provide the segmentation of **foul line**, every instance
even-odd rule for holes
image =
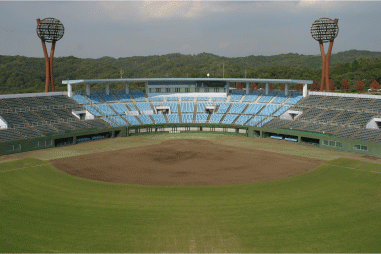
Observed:
[[[344,166],[337,165],[325,163],[322,164],[327,165],[334,166],[344,168],[357,170],[366,172],[375,173],[381,174],[381,172],[370,171],[357,168],[348,167]]]
[[[13,171],[23,169],[28,169],[41,166],[49,165],[51,164],[46,163],[48,164],[43,164],[39,165],[31,166],[19,168],[8,170],[4,170],[0,171],[0,173],[5,172]]]

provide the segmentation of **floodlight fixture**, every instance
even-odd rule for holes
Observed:
[[[55,91],[53,75],[53,59],[55,48],[56,42],[62,38],[64,34],[64,27],[62,23],[58,19],[52,18],[46,18],[42,20],[37,19],[37,27],[36,29],[37,35],[41,40],[42,45],[45,58],[46,69],[45,92],[49,92],[49,82],[50,80],[51,90],[53,92]],[[50,58],[49,58],[46,46],[46,43],[52,43],[51,50]]]
[[[338,19],[333,20],[329,18],[320,18],[313,23],[311,27],[311,34],[313,38],[319,42],[320,49],[322,57],[322,77],[321,82],[320,91],[324,91],[324,81],[325,83],[327,92],[330,92],[329,75],[329,63],[332,49],[334,40],[337,36],[339,31],[338,23]],[[323,43],[327,43],[325,42],[329,42],[329,47],[328,52],[326,57],[324,50]]]

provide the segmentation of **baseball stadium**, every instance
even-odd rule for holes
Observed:
[[[0,95],[0,252],[117,253],[174,253],[272,253],[351,252],[374,253],[381,251],[381,96],[377,95],[310,91],[311,80],[284,79],[224,78],[122,78],[114,79],[62,80],[68,91],[36,93]],[[52,64],[46,56],[46,89],[51,76]],[[144,84],[144,90],[129,89],[135,83]],[[112,90],[113,84],[122,84],[123,90]],[[274,90],[271,84],[283,84],[282,89]]]

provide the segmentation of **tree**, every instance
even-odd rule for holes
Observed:
[[[335,89],[335,84],[333,80],[331,79],[329,79],[330,89],[332,91],[336,90]]]
[[[355,86],[356,90],[359,91],[364,91],[364,83],[361,81],[359,81]]]
[[[370,86],[370,88],[374,90],[378,90],[381,89],[381,85],[378,83],[380,82],[378,82],[374,79]]]
[[[298,91],[302,91],[303,89],[303,84],[297,84],[296,90]]]
[[[320,85],[318,81],[314,80],[312,85],[311,86],[311,91],[320,91]]]
[[[242,82],[241,84],[240,82],[236,84],[236,89],[238,90],[242,90],[243,89]]]
[[[348,92],[350,90],[350,86],[349,82],[345,79],[343,79],[342,82],[341,86],[342,84],[342,90],[346,92]]]
[[[271,82],[269,85],[269,90],[274,90],[274,88]]]
[[[255,84],[257,83],[253,83],[250,89],[251,90],[258,90],[258,86]]]
[[[280,89],[282,91],[286,90],[285,89],[285,83],[283,83]]]

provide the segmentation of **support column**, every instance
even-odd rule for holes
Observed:
[[[90,85],[88,82],[86,85],[86,95],[88,95],[89,97],[90,93]]]
[[[229,82],[226,82],[225,89],[226,87],[226,96],[230,95],[229,94]]]
[[[129,83],[126,83],[126,90],[125,88],[126,94],[129,94]]]
[[[306,97],[307,95],[307,84],[304,84],[303,87],[303,97]]]
[[[72,97],[73,93],[72,95],[72,85],[71,84],[67,84],[68,96],[68,97]]]
[[[148,81],[146,81],[145,84],[145,91],[148,97],[149,92],[148,89]]]
[[[109,83],[106,83],[106,94],[109,95]]]
[[[289,95],[289,91],[288,88],[289,90],[288,84],[289,83],[285,83],[285,94],[286,96]]]
[[[246,94],[249,94],[249,82],[246,82]]]
[[[266,95],[270,94],[269,93],[269,83],[266,83],[266,88],[265,86],[266,91]]]

